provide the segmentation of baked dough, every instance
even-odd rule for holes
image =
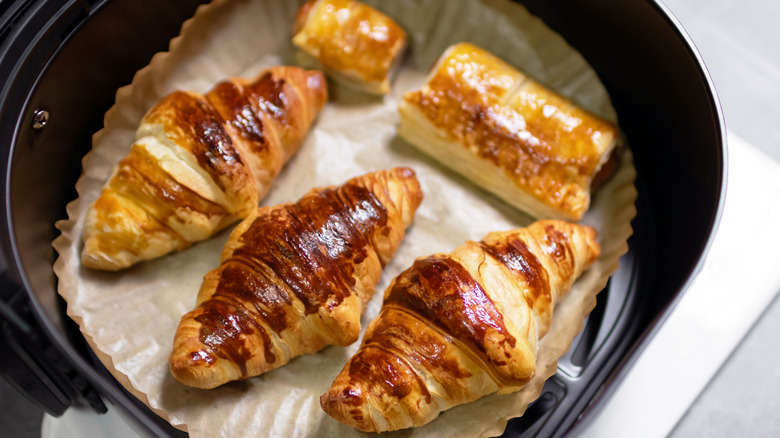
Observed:
[[[206,275],[199,293],[195,310],[183,316],[175,335],[173,350],[169,362],[173,377],[185,384],[199,388],[212,388],[233,380],[242,379],[273,370],[299,355],[316,352],[328,345],[349,345],[357,340],[360,332],[360,317],[379,280],[382,268],[394,254],[422,199],[422,193],[414,172],[408,168],[396,168],[351,179],[342,186],[313,189],[296,203],[261,208],[247,218],[232,232],[221,256],[221,265]]]
[[[90,268],[113,271],[184,248],[209,236],[251,213],[266,193],[285,162],[296,152],[315,118],[327,100],[327,87],[322,73],[294,67],[280,66],[265,70],[252,80],[233,78],[220,83],[205,95],[191,92],[177,91],[165,97],[143,117],[128,155],[119,162],[98,198],[88,209],[83,230],[82,264]]]
[[[511,231],[490,233],[480,242],[469,241],[447,254],[437,254],[416,260],[412,266],[395,278],[385,292],[380,314],[368,327],[360,349],[347,363],[330,388],[319,400],[324,411],[339,421],[363,431],[383,432],[424,425],[434,420],[442,411],[495,392],[508,393],[521,389],[535,374],[539,340],[549,331],[555,304],[566,295],[575,279],[596,260],[600,252],[594,228],[559,221],[548,220],[537,222],[526,228]]]
[[[508,64],[484,50],[469,43],[460,43],[448,48],[440,58],[421,89],[405,94],[399,105],[401,117],[399,135],[418,148],[505,201],[537,218],[580,220],[590,204],[591,183],[602,168],[611,169],[615,166],[604,166],[609,159],[617,160],[614,154],[620,133],[615,125],[581,109],[565,98],[545,88]]]
[[[293,43],[302,50],[303,55],[301,62],[305,65],[312,64],[323,69],[327,74],[343,83],[364,91],[377,94],[385,94],[390,92],[390,78],[399,64],[407,43],[407,37],[405,31],[391,19],[377,10],[359,2],[348,0],[311,0],[301,8],[295,18]]]

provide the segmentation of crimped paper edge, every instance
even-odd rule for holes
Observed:
[[[130,83],[119,88],[115,95],[115,102],[105,114],[103,120],[103,127],[92,136],[92,145],[99,144],[112,120],[119,117],[119,113],[125,102],[131,98],[134,89],[141,83],[152,80],[160,66],[164,65],[173,52],[189,31],[193,23],[203,15],[229,0],[213,0],[212,3],[199,5],[192,17],[183,22],[179,34],[170,41],[167,51],[155,53],[149,63],[135,73]],[[58,293],[69,303],[70,293],[74,288],[63,279],[68,277],[62,275],[65,268],[62,254],[73,243],[80,241],[80,232],[77,228],[80,219],[74,216],[81,202],[85,202],[83,188],[86,182],[80,177],[75,186],[78,196],[66,205],[67,219],[57,221],[54,226],[62,233],[51,243],[57,253],[57,257],[53,265],[53,270],[58,279]],[[178,429],[188,432],[187,424],[173,424],[169,415],[165,410],[153,407],[149,401],[147,395],[133,385],[129,376],[117,370],[111,357],[97,346],[90,334],[85,331],[83,318],[81,314],[76,313],[72,306],[66,305],[66,314],[78,324],[80,331],[90,347],[104,366],[120,384],[156,414]],[[96,155],[96,149],[91,149],[81,160],[82,169],[87,169]]]

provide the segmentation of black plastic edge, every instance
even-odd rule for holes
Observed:
[[[82,0],[72,0],[59,6],[55,12],[46,9],[50,1],[30,8],[9,33],[9,39],[15,45],[24,45],[22,53],[17,55],[22,62],[15,63],[0,91],[0,103],[10,100],[23,101],[19,108],[29,108],[31,98],[39,81],[59,51],[67,42],[68,37],[94,14],[107,4],[109,0],[99,0],[90,4]],[[46,317],[42,305],[33,294],[27,294],[34,317],[43,332],[52,340],[52,344],[61,355],[71,361],[78,374],[92,385],[100,389],[100,393],[113,404],[121,406],[124,414],[131,418],[135,431],[147,437],[171,436],[168,423],[156,415],[150,416],[151,411],[145,406],[127,401],[131,398],[104,368],[102,373],[94,372],[96,364],[89,362],[75,351],[63,334]],[[11,171],[6,171],[3,183],[3,214],[8,223],[8,227],[0,232],[0,243],[6,252],[6,273],[28,291],[32,288],[24,270],[16,240],[8,231],[14,229],[8,200],[9,196]],[[27,113],[23,111],[11,116],[0,114],[0,135],[10,131],[12,140],[20,137],[19,129],[25,129]],[[13,156],[16,142],[8,141],[9,151],[3,153],[3,168],[7,170],[7,159]],[[0,56],[10,56],[7,50],[16,48],[6,46]],[[24,32],[33,38],[13,37]],[[14,95],[15,91],[24,95]]]
[[[694,281],[704,265],[706,257],[713,244],[725,205],[727,192],[728,170],[728,155],[726,123],[715,86],[702,58],[691,38],[667,6],[660,0],[650,0],[658,12],[676,32],[686,46],[690,56],[696,61],[702,81],[707,84],[711,99],[711,107],[717,122],[721,156],[717,157],[722,171],[719,176],[720,181],[718,203],[716,210],[710,222],[709,236],[699,253],[698,260],[688,275],[687,279],[672,300],[650,324],[633,346],[625,355],[584,410],[578,419],[566,433],[567,436],[575,436],[584,432],[620,386],[643,352],[661,329]]]

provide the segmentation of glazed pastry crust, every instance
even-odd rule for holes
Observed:
[[[349,345],[357,340],[360,332],[360,317],[380,278],[382,268],[394,254],[422,199],[422,193],[414,172],[408,168],[397,168],[353,178],[342,186],[313,189],[296,203],[260,208],[238,225],[230,236],[221,256],[221,265],[206,275],[198,296],[196,309],[183,316],[175,335],[173,350],[169,360],[171,372],[176,379],[187,385],[199,388],[213,388],[229,381],[251,377],[277,368],[296,356],[316,352],[328,345]]]
[[[504,200],[537,218],[579,220],[590,205],[591,182],[614,153],[620,135],[616,126],[577,107],[573,103],[545,88],[495,56],[472,44],[461,43],[450,47],[440,58],[421,89],[405,94],[398,107],[401,115],[400,135],[415,146]]]
[[[184,248],[211,235],[253,211],[285,163],[301,144],[310,126],[327,99],[327,88],[322,73],[281,66],[265,70],[252,80],[234,78],[221,82],[206,94],[177,91],[165,97],[143,117],[128,155],[119,162],[95,203],[88,209],[83,234],[82,264],[90,268],[113,271]]]
[[[490,233],[480,242],[469,241],[449,254],[437,254],[416,260],[413,266],[396,277],[385,292],[379,316],[369,325],[360,348],[336,378],[329,391],[320,397],[321,407],[332,417],[359,430],[381,432],[423,425],[432,421],[443,411],[457,405],[470,402],[490,393],[508,393],[521,389],[535,374],[539,340],[549,331],[555,303],[567,294],[575,279],[596,260],[600,252],[595,228],[547,219],[525,228],[511,231]]]
[[[300,9],[295,19],[293,43],[306,55],[301,61],[305,64],[313,63],[325,70],[327,74],[343,83],[368,92],[378,94],[387,94],[390,90],[390,77],[399,63],[407,43],[406,33],[397,23],[377,10],[359,2],[348,0],[311,0]]]

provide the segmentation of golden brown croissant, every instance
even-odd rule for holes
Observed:
[[[270,186],[283,165],[300,146],[312,122],[327,100],[327,86],[321,73],[293,67],[279,66],[262,71],[254,80],[234,78],[221,82],[206,94],[177,91],[165,97],[144,116],[128,155],[119,162],[99,197],[88,211],[83,232],[84,246],[81,262],[87,267],[104,270],[116,270],[184,248],[211,235],[253,211]]]
[[[399,105],[401,120],[399,135],[420,149],[504,200],[537,218],[579,220],[589,207],[591,189],[606,176],[597,174],[615,168],[605,163],[618,159],[614,154],[619,134],[616,126],[577,107],[571,102],[547,89],[485,50],[468,43],[461,43],[450,47],[440,58],[421,89],[405,94]]]
[[[221,266],[206,275],[198,296],[196,309],[183,316],[175,335],[173,351],[169,361],[172,375],[184,384],[200,388],[212,388],[230,381],[254,376],[279,367],[298,355],[316,352],[328,345],[348,345],[359,339],[360,319],[366,303],[374,293],[382,268],[395,252],[422,199],[422,193],[414,172],[408,168],[396,168],[353,178],[342,186],[313,189],[296,203],[261,208],[242,222],[231,234],[221,256]]]
[[[449,254],[438,254],[416,260],[412,267],[396,277],[386,291],[380,314],[368,327],[359,351],[351,358],[320,401],[325,412],[340,421],[363,431],[388,431],[426,424],[450,407],[472,401],[492,392],[507,393],[521,389],[534,375],[539,341],[549,329],[555,304],[567,292],[576,278],[595,261],[600,251],[594,228],[550,220],[537,222],[524,229],[490,233],[480,242],[469,241]]]
[[[390,75],[399,64],[407,42],[406,32],[391,19],[380,12],[360,2],[349,0],[311,0],[300,8],[295,19],[293,43],[308,55],[309,61],[322,68],[333,78],[359,89],[376,94],[385,94],[390,92]]]

